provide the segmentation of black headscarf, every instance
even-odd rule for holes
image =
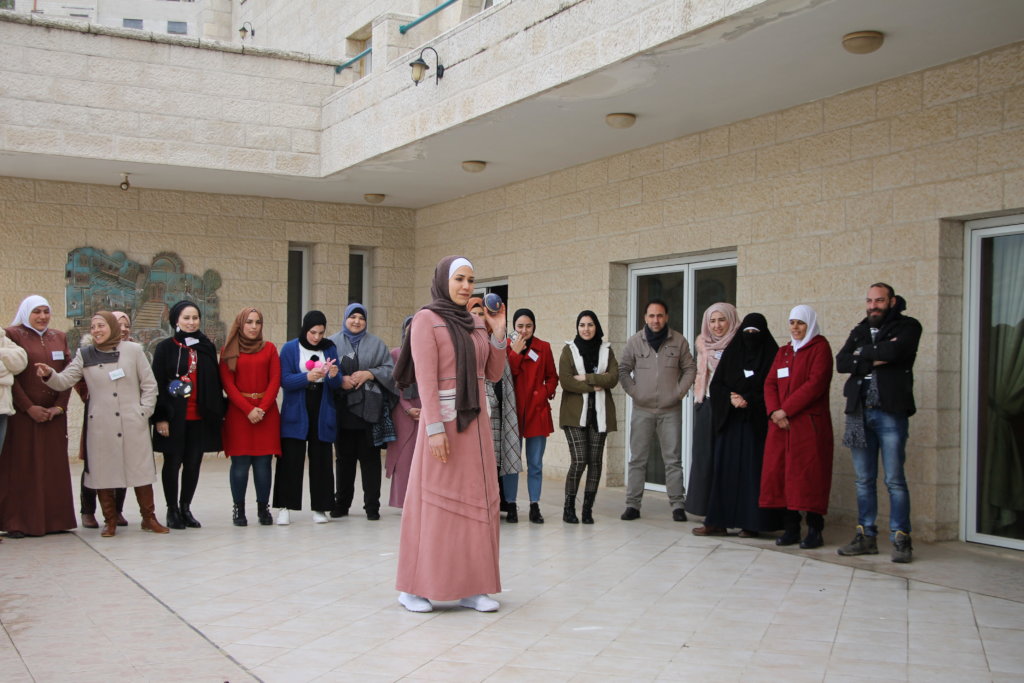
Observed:
[[[579,351],[583,361],[585,373],[595,373],[599,359],[599,354],[603,339],[603,329],[596,314],[590,310],[584,310],[578,314],[576,321],[577,333],[573,342]],[[593,320],[595,327],[595,334],[591,340],[585,340],[579,335],[578,330],[580,320],[585,317],[589,317]]]
[[[471,313],[450,298],[449,289],[449,271],[451,264],[460,256],[448,256],[441,260],[436,267],[431,286],[432,302],[421,309],[430,310],[442,318],[446,324],[453,343],[456,363],[456,393],[457,431],[462,432],[476,419],[480,411],[476,369],[476,352],[472,337],[476,319]],[[411,326],[404,341],[393,375],[400,389],[416,384],[415,368],[411,348],[413,341]]]
[[[326,335],[326,325],[327,321],[324,313],[318,310],[311,310],[304,315],[303,319],[301,329],[298,339],[301,346],[309,350],[316,351],[322,351],[335,345]],[[310,344],[307,339],[307,334],[309,330],[318,325],[323,325],[325,328],[325,335],[318,344],[314,345]]]
[[[524,316],[529,317],[534,327],[534,333],[529,339],[525,340],[525,345],[520,354],[524,355],[528,353],[531,347],[536,331],[536,321],[534,313],[530,309],[524,308],[516,310],[512,318],[512,324],[514,329],[516,322],[520,317]]]
[[[186,350],[194,350],[197,355],[196,382],[196,400],[200,414],[205,418],[219,418],[223,416],[223,394],[219,374],[217,351],[212,341],[199,328],[194,332],[186,332],[178,328],[178,321],[183,311],[189,307],[193,307],[202,315],[199,305],[187,300],[181,300],[172,306],[169,312],[169,322],[175,330],[174,338],[177,343]],[[188,353],[178,353],[175,375],[180,377],[188,373],[190,363]],[[188,338],[198,341],[189,345]]]
[[[742,411],[743,418],[753,424],[757,434],[764,436],[767,432],[767,418],[764,406],[764,383],[779,347],[770,332],[765,317],[759,313],[752,313],[743,318],[734,337],[724,351],[711,383],[712,414],[715,431],[722,431],[729,417],[737,411]],[[749,403],[747,409],[737,409],[732,406],[730,396],[732,392],[739,394]],[[755,328],[757,332],[746,332],[745,328]],[[754,373],[748,377],[747,372]]]

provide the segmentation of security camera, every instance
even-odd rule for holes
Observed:
[[[130,184],[128,179],[129,173],[122,173],[122,181],[119,186],[121,190],[126,191],[130,190]]]

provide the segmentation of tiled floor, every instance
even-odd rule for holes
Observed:
[[[105,540],[94,530],[0,543],[0,681],[232,681],[468,681],[719,680],[818,681],[1020,681],[1024,673],[1024,554],[954,544],[918,545],[915,564],[894,566],[886,555],[844,560],[833,551],[849,534],[826,529],[826,549],[778,552],[770,541],[697,538],[688,533],[693,524],[672,523],[663,495],[649,495],[640,521],[620,522],[622,490],[601,491],[594,526],[567,526],[560,521],[558,482],[546,481],[546,525],[502,526],[502,610],[486,615],[447,604],[427,615],[408,613],[398,605],[393,587],[400,516],[389,508],[378,523],[359,515],[314,527],[307,512],[294,514],[291,527],[259,527],[250,503],[251,527],[231,527],[226,461],[207,460],[194,510],[205,527],[160,537],[137,531],[138,516],[129,498],[130,527]]]

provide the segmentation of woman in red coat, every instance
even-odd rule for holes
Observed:
[[[245,495],[248,484],[248,471],[252,468],[257,500],[258,517],[260,525],[270,525],[274,522],[269,509],[272,457],[281,453],[280,430],[280,415],[276,400],[281,380],[280,361],[275,345],[262,339],[263,316],[256,308],[242,309],[231,326],[221,357],[219,368],[222,385],[228,397],[228,407],[223,425],[222,440],[225,454],[231,458],[230,483],[233,500],[233,525],[246,526]]]
[[[801,548],[816,548],[823,545],[822,532],[830,494],[834,445],[829,403],[829,388],[833,372],[831,347],[825,337],[821,336],[815,311],[810,306],[800,305],[793,308],[788,319],[792,341],[779,349],[765,382],[764,391],[765,406],[770,420],[765,447],[759,506],[763,508],[785,508],[784,534],[775,541],[781,547],[799,542]],[[807,535],[800,540],[801,511],[806,512]]]
[[[509,364],[513,379],[520,437],[524,439],[528,473],[528,488],[530,499],[529,520],[534,523],[544,523],[539,508],[539,499],[541,494],[543,457],[547,437],[554,431],[549,400],[554,398],[558,384],[558,376],[554,363],[550,344],[535,337],[535,316],[530,309],[518,309],[512,319],[516,337],[507,350]],[[514,507],[518,488],[518,474],[509,474],[502,479],[506,500]]]

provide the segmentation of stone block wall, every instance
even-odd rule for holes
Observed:
[[[13,317],[21,300],[30,293],[45,296],[52,306],[54,329],[70,329],[70,320],[65,317],[65,267],[68,251],[87,245],[111,252],[121,250],[131,259],[147,265],[157,252],[173,251],[183,258],[187,272],[200,275],[209,268],[218,271],[224,280],[219,293],[222,320],[228,325],[240,309],[251,304],[261,309],[265,318],[264,337],[279,346],[286,340],[288,246],[298,244],[311,246],[310,306],[326,312],[330,333],[338,331],[347,297],[349,248],[369,248],[374,266],[372,273],[369,329],[390,345],[398,345],[402,320],[410,313],[407,302],[412,301],[413,211],[395,208],[310,202],[256,197],[135,189],[125,192],[116,187],[0,177],[0,234],[5,240],[0,255],[0,306],[5,327]],[[80,424],[80,402],[72,400],[72,426]]]
[[[863,298],[870,282],[887,281],[909,301],[908,314],[920,319],[925,329],[916,366],[918,414],[912,420],[907,464],[916,530],[923,538],[955,538],[959,527],[961,358],[964,219],[1024,211],[1024,43],[1014,45],[839,95],[422,209],[417,212],[416,292],[424,292],[437,259],[459,251],[475,261],[478,278],[507,278],[514,307],[528,306],[538,314],[538,336],[555,343],[571,338],[577,311],[591,307],[604,320],[609,339],[618,352],[626,341],[627,263],[697,254],[738,253],[738,309],[764,312],[776,337],[785,342],[788,310],[798,302],[814,305],[835,351],[864,314]],[[839,444],[843,426],[841,391],[845,376],[835,376],[832,387],[833,422],[837,437],[831,507],[835,518],[852,522],[856,508],[849,452]],[[609,484],[621,484],[625,457],[622,431],[609,440],[605,472]],[[562,436],[556,432],[545,456],[548,478],[563,476],[569,460]],[[624,414],[625,394],[614,390],[619,412]]]
[[[77,24],[70,21],[6,13],[0,23],[0,150],[119,161],[179,165],[184,167],[320,177],[321,101],[335,89],[335,77],[346,83],[349,75],[335,76],[333,67],[291,54],[242,54],[242,48],[202,47],[199,40]]]

